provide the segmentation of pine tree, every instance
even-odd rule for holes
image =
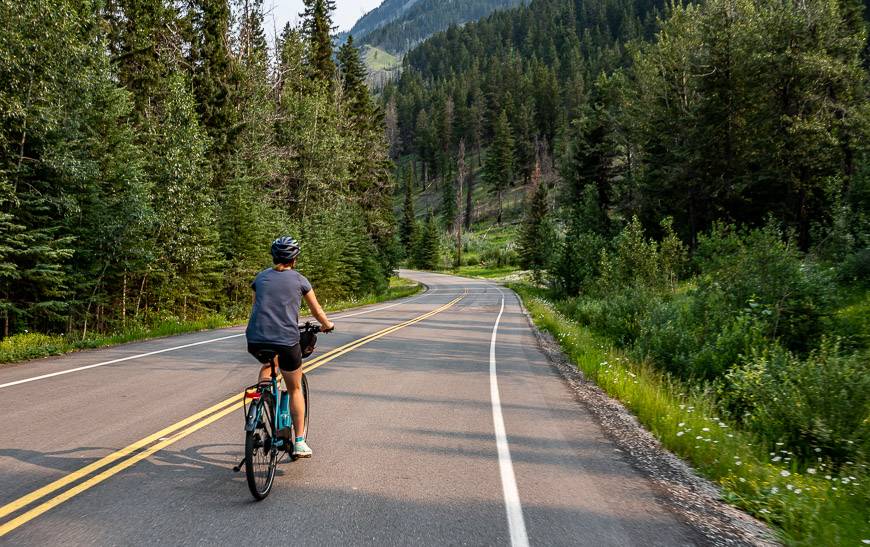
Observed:
[[[324,84],[331,90],[334,82],[336,68],[332,58],[333,54],[332,40],[331,35],[335,28],[332,21],[332,14],[335,9],[335,0],[304,0],[305,9],[300,15],[303,19],[303,31],[308,47],[308,61],[311,78]]]
[[[177,73],[170,78],[167,99],[162,112],[161,131],[157,138],[164,156],[153,159],[152,171],[156,176],[153,200],[157,221],[155,236],[158,268],[152,270],[151,275],[159,305],[190,312],[198,305],[209,303],[218,297],[219,288],[218,233],[215,224],[215,201],[208,187],[207,138],[197,121],[194,99],[189,93],[186,78],[181,74]]]
[[[542,271],[549,267],[551,259],[555,237],[555,231],[549,219],[549,208],[547,196],[547,188],[541,179],[541,172],[540,161],[537,159],[532,177],[532,185],[519,240],[520,264],[524,269],[532,270],[536,278],[540,280]]]
[[[443,221],[448,231],[452,231],[454,227],[456,212],[456,183],[452,178],[442,184],[440,211],[439,211]]]
[[[340,47],[337,57],[339,62],[339,69],[344,96],[349,105],[351,115],[358,127],[365,128],[371,121],[372,108],[369,91],[366,82],[366,69],[360,58],[359,51],[353,44],[353,37],[349,36],[345,44]]]
[[[165,0],[118,0],[115,9],[106,13],[112,28],[112,40],[109,45],[116,63],[120,83],[132,93],[135,106],[134,111],[140,124],[144,122],[152,105],[152,98],[163,93],[163,78],[171,66],[177,63],[176,52],[181,50],[181,37],[171,32],[177,23],[177,14],[167,6]]]
[[[438,225],[434,216],[430,211],[425,223],[417,226],[414,248],[414,264],[418,269],[431,270],[437,269],[440,259],[440,237]]]
[[[228,0],[195,0],[193,14],[195,39],[191,47],[192,82],[201,123],[211,141],[209,154],[215,177],[215,187],[219,189],[225,182],[223,175],[227,170],[223,163],[232,150],[237,120],[237,112],[235,106],[236,68],[228,46],[230,42],[230,22],[231,12]]]
[[[504,192],[512,185],[514,174],[514,144],[506,110],[502,109],[495,127],[495,135],[492,145],[488,151],[484,168],[484,179],[489,187],[490,192],[496,196],[498,204],[497,221],[501,225],[503,211],[502,204]]]

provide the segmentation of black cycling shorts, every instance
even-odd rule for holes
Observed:
[[[248,343],[248,352],[264,364],[268,364],[268,359],[263,360],[261,355],[259,355],[262,350],[270,350],[276,352],[278,356],[278,365],[281,370],[287,372],[292,372],[300,368],[302,361],[301,349],[299,344],[291,346],[263,343]]]

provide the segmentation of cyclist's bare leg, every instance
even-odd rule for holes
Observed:
[[[305,429],[305,406],[304,395],[302,389],[302,375],[303,377],[302,367],[298,367],[294,372],[281,371],[285,381],[289,394],[291,415],[297,436],[301,436]]]
[[[305,409],[304,395],[301,388],[302,376],[302,366],[292,372],[280,371],[284,379],[289,395],[291,416],[297,432],[305,432],[304,421],[304,407]],[[267,364],[262,367],[259,374],[259,382],[269,382],[271,379],[271,366]]]
[[[267,364],[262,366],[259,374],[259,382],[269,382],[271,379],[271,365]]]

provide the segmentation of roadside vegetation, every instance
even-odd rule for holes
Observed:
[[[7,337],[0,342],[0,364],[11,363],[57,355],[71,352],[199,331],[223,328],[238,325],[248,319],[246,315],[231,317],[217,314],[213,314],[197,320],[183,320],[178,317],[165,317],[148,324],[132,324],[115,332],[91,334],[83,338],[77,334],[57,335],[26,332]],[[404,278],[392,277],[386,291],[343,300],[321,302],[327,312],[334,312],[412,296],[422,290],[422,285]],[[306,314],[304,307],[300,314]]]
[[[775,433],[789,426],[777,421],[771,433],[748,427],[730,413],[709,387],[680,381],[648,361],[637,360],[631,352],[614,346],[613,341],[572,318],[572,304],[551,299],[546,291],[527,285],[510,286],[519,293],[537,326],[552,334],[572,361],[610,396],[621,401],[666,448],[690,462],[695,469],[721,486],[725,500],[745,510],[779,530],[785,543],[799,545],[858,545],[867,540],[867,506],[870,500],[866,459],[843,459],[818,446],[783,442]],[[791,406],[790,414],[810,413],[822,417],[818,425],[824,427],[830,418],[823,409],[807,409],[805,405],[813,402],[804,398],[779,402],[780,407]],[[766,389],[778,391],[838,389],[833,385],[770,386]],[[852,446],[861,439],[843,438],[841,442],[852,455],[857,452]],[[858,437],[853,429],[845,433],[845,437]],[[844,405],[849,401],[841,400],[832,403]],[[839,413],[849,412],[850,408],[840,408]],[[785,423],[805,422],[800,418]]]
[[[781,529],[787,542],[797,544],[855,544],[867,539],[869,490],[866,486],[870,448],[870,353],[867,314],[870,304],[865,275],[855,277],[853,269],[861,253],[846,258],[836,266],[799,252],[788,236],[772,226],[744,231],[722,224],[703,236],[690,259],[687,248],[672,232],[660,241],[647,237],[638,221],[633,221],[595,254],[585,257],[592,264],[577,296],[567,296],[564,288],[568,282],[555,266],[544,286],[516,285],[537,325],[552,333],[584,374],[626,405],[669,449],[689,460],[699,471],[723,486],[727,500]]]

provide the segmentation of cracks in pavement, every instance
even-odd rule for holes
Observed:
[[[646,476],[654,485],[657,495],[666,507],[697,531],[712,545],[733,545],[770,546],[779,545],[772,531],[760,521],[723,501],[720,488],[710,481],[700,476],[684,461],[664,448],[621,403],[610,397],[571,363],[553,337],[537,328],[525,307],[520,303],[530,327],[535,334],[540,348],[551,364],[560,374],[574,394],[577,400],[587,408],[606,435],[617,447],[624,459]]]

